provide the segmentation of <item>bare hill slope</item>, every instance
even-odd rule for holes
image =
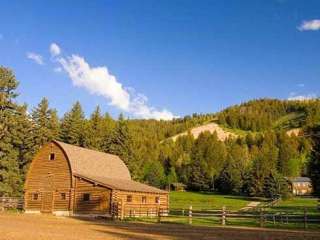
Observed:
[[[210,123],[200,126],[196,127],[191,129],[190,131],[194,138],[198,138],[198,137],[202,132],[209,131],[210,133],[214,133],[216,130],[219,140],[224,141],[226,138],[231,137],[237,137],[237,135],[233,133],[229,132],[226,131],[217,124],[215,123]],[[178,137],[183,136],[188,134],[188,132],[185,132],[181,133],[170,138],[174,141],[178,138]]]

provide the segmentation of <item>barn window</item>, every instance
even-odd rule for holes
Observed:
[[[90,194],[88,193],[84,193],[83,196],[83,201],[90,201]]]
[[[54,160],[55,158],[55,154],[54,153],[50,153],[49,158],[49,160]]]
[[[155,198],[155,203],[159,204],[160,202],[160,197],[158,196],[156,197]]]
[[[66,200],[66,193],[60,193],[61,200]]]
[[[142,196],[142,203],[146,203],[147,201],[147,200],[146,196]]]
[[[39,194],[37,193],[33,193],[32,196],[32,200],[36,200],[35,201],[39,199]]]
[[[132,202],[132,195],[127,195],[127,202]]]

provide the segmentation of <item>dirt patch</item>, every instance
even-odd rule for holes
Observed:
[[[245,211],[249,210],[258,206],[261,202],[255,201],[251,202],[247,205],[247,206],[240,209],[240,210]]]
[[[222,141],[223,141],[227,138],[232,137],[237,137],[237,135],[233,133],[229,132],[226,131],[217,124],[215,123],[210,123],[208,124],[207,124],[197,127],[191,129],[190,132],[194,137],[195,139],[203,132],[208,131],[211,133],[217,132],[218,139]],[[172,140],[175,141],[178,137],[183,136],[188,134],[188,132],[184,132],[182,133],[172,137]]]
[[[52,239],[57,240],[99,240],[106,239],[110,240],[119,239],[132,239],[143,240],[166,239],[189,240],[187,239],[244,240],[252,240],[257,239],[261,240],[282,239],[320,239],[319,232],[290,231],[278,230],[233,228],[209,227],[191,227],[187,225],[167,224],[150,224],[126,222],[116,222],[103,220],[81,219],[58,217],[47,215],[8,214],[0,214],[0,240],[48,240]]]

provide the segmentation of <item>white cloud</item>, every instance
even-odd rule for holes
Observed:
[[[320,19],[316,19],[308,21],[303,21],[299,27],[298,25],[298,30],[303,31],[315,31],[320,30]]]
[[[65,57],[61,56],[56,56],[55,60],[60,64],[63,69],[68,75],[74,85],[78,87],[81,87],[87,90],[92,94],[102,96],[107,99],[109,104],[116,107],[121,110],[140,118],[163,120],[170,120],[178,117],[166,109],[158,110],[153,107],[148,105],[148,98],[142,94],[138,93],[137,94],[133,88],[125,88],[117,79],[114,75],[110,74],[107,66],[93,67],[82,57],[73,53],[73,55]]]
[[[296,95],[296,93],[295,92],[291,92],[288,98],[288,100],[292,101],[296,100],[298,101],[302,101],[311,100],[317,98],[317,95],[313,93],[308,94],[304,95]]]
[[[44,65],[43,57],[39,54],[32,52],[28,52],[27,54],[27,58],[32,60],[38,64],[40,65]]]
[[[297,86],[302,88],[303,87],[306,85],[304,83],[300,83],[298,84],[297,85]]]
[[[60,55],[61,51],[60,47],[55,43],[52,43],[50,46],[50,52],[52,57],[54,57]]]

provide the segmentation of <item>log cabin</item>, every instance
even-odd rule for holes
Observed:
[[[305,195],[309,195],[311,194],[313,189],[311,179],[307,177],[296,177],[292,178],[289,178],[289,182],[291,190],[293,195],[300,196]]]
[[[127,215],[147,215],[152,216],[168,209],[168,192],[133,180],[128,169],[122,160],[118,156],[97,151],[83,148],[57,141],[53,141],[41,147],[41,148],[32,160],[25,182],[24,207],[26,213],[50,213],[56,215],[72,216],[79,215],[104,215],[122,218]]]

